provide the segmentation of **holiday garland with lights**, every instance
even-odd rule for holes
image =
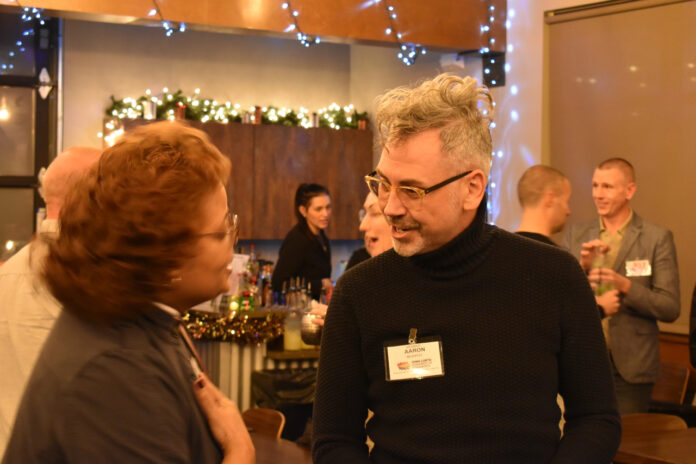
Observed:
[[[257,117],[261,118],[260,124],[272,124],[288,126],[315,127],[326,127],[334,129],[359,128],[359,121],[367,119],[367,112],[359,112],[351,105],[341,107],[334,103],[313,113],[302,107],[298,111],[286,108],[279,108],[272,106],[252,107],[248,110],[242,109],[239,104],[221,103],[214,99],[201,97],[199,88],[192,96],[184,95],[182,89],[172,93],[166,87],[161,98],[153,96],[148,89],[145,95],[135,98],[116,99],[112,94],[111,104],[106,110],[106,116],[119,119],[133,119],[138,118],[166,120],[185,119],[206,122],[212,121],[224,123],[235,122],[254,122]]]
[[[202,311],[191,310],[183,316],[186,328],[193,338],[211,341],[218,341],[235,342],[242,345],[257,345],[273,339],[281,335],[283,331],[284,314],[279,311],[271,311],[254,313],[242,312],[232,312],[227,315]]]

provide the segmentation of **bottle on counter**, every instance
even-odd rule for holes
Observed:
[[[255,279],[259,272],[259,264],[257,256],[255,250],[255,245],[252,243],[250,246],[249,260],[247,264],[247,271],[249,275],[250,280]]]
[[[311,285],[309,283],[306,294],[306,304],[303,313],[302,319],[301,336],[304,348],[313,349],[315,346],[320,344],[322,331],[322,326],[319,325],[312,322],[315,318],[320,317],[310,313],[312,312],[313,306],[311,296]]]
[[[273,297],[274,294],[270,280],[271,279],[265,280],[262,295],[262,303],[263,307],[270,307],[274,304]]]
[[[287,281],[283,283],[281,292],[279,296],[278,303],[281,306],[286,306],[287,304]]]

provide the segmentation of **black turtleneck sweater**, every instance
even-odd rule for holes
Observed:
[[[558,245],[551,240],[548,236],[542,234],[531,232],[522,231],[518,231],[517,234],[549,245],[558,247]]]
[[[433,252],[406,258],[390,250],[345,273],[339,281],[330,304],[322,338],[314,416],[313,456],[316,463],[526,463],[610,463],[620,442],[620,426],[609,363],[592,292],[578,263],[567,253],[484,224],[481,211],[471,226],[449,243]],[[386,382],[383,341],[407,340],[410,328],[418,328],[418,337],[441,336],[445,376],[394,382]],[[560,412],[555,398],[559,392],[564,397],[566,425],[562,439],[558,426]],[[368,408],[375,414],[365,428],[375,445],[368,458],[364,424]]]

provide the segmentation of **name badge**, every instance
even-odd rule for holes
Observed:
[[[407,344],[403,339],[384,342],[385,377],[387,381],[394,381],[419,379],[444,376],[444,364],[442,352],[442,343],[440,337],[426,337],[416,340],[416,329],[411,329]]]
[[[626,267],[626,276],[628,277],[647,276],[651,276],[651,265],[649,260],[635,260],[631,261],[626,261],[625,265]]]

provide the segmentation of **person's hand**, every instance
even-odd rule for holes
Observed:
[[[610,291],[606,292],[601,295],[595,297],[597,305],[601,306],[604,312],[605,317],[611,316],[617,313],[620,306],[619,291],[615,289]]]
[[[593,283],[597,284],[602,283],[611,285],[617,290],[623,294],[627,294],[631,286],[631,280],[615,272],[614,270],[606,268],[596,268],[589,271],[588,278],[591,284]]]
[[[223,463],[242,463],[251,464],[255,463],[255,450],[247,429],[236,404],[224,396],[213,384],[207,376],[201,374],[195,382],[193,388],[195,397],[208,422],[212,434],[224,453]]]
[[[611,248],[599,239],[595,239],[590,241],[583,243],[580,255],[580,263],[582,268],[586,271],[591,268],[593,260],[600,255],[606,254]]]
[[[312,301],[312,309],[309,313],[318,316],[312,319],[312,323],[322,326],[324,325],[324,320],[328,307],[328,306],[323,304]]]
[[[321,282],[322,282],[322,288],[327,292],[328,292],[334,287],[330,278],[323,278]]]

